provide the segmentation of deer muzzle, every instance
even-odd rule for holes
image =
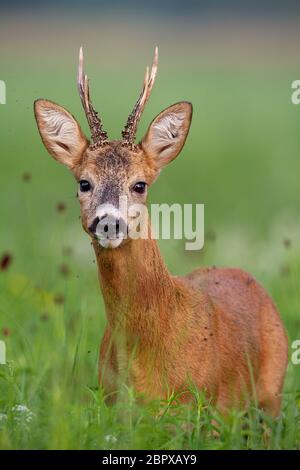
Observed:
[[[89,228],[89,230],[93,237],[97,239],[100,245],[104,248],[116,248],[121,245],[124,239],[127,238],[128,228],[127,223],[119,211],[119,210],[112,206],[111,208],[106,207],[97,212],[97,216],[92,223]]]

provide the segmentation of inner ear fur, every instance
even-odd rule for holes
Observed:
[[[158,115],[151,123],[146,134],[141,143],[143,150],[152,155],[156,160],[159,167],[163,166],[175,159],[182,149],[186,140],[190,127],[192,116],[192,104],[188,102],[184,101],[175,104],[167,108]]]
[[[72,169],[78,163],[89,143],[82,131],[78,123],[71,113],[64,108],[49,100],[40,99],[35,101],[34,106],[35,117],[42,140],[49,154],[57,160]]]

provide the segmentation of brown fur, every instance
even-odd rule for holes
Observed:
[[[238,269],[202,268],[184,277],[171,276],[162,259],[156,241],[152,239],[149,229],[149,239],[125,240],[117,249],[103,249],[94,238],[93,244],[97,260],[100,285],[104,300],[108,322],[101,345],[99,379],[108,393],[118,389],[120,380],[132,384],[146,399],[165,398],[172,392],[186,391],[181,396],[182,401],[190,399],[188,388],[192,382],[224,411],[233,406],[246,406],[251,398],[255,398],[259,405],[275,416],[279,413],[282,387],[287,363],[287,338],[277,310],[268,294],[250,275]],[[179,103],[167,109],[154,120],[141,144],[132,148],[126,147],[120,142],[109,142],[98,148],[90,148],[74,118],[62,108],[44,99],[35,104],[36,117],[43,141],[50,153],[69,167],[77,180],[84,179],[92,182],[93,190],[79,195],[84,229],[90,234],[89,228],[95,217],[95,210],[100,203],[113,201],[118,195],[126,195],[131,203],[137,202],[146,204],[146,195],[134,194],[131,186],[137,181],[143,180],[150,186],[158,175],[162,167],[176,157],[184,144],[190,125],[192,110],[188,103]],[[69,133],[73,131],[73,144],[65,145],[64,124]],[[156,133],[165,131],[162,122],[166,128],[165,141]],[[57,129],[51,115],[52,109],[57,119]]]
[[[202,268],[184,277],[174,277],[169,274],[160,255],[155,240],[135,240],[115,252],[102,250],[94,243],[98,264],[100,284],[104,297],[108,320],[108,324],[103,340],[100,353],[100,380],[110,392],[118,388],[118,376],[124,377],[130,362],[129,382],[148,398],[166,398],[169,392],[187,390],[189,383],[193,383],[215,401],[222,411],[232,406],[244,406],[254,395],[258,404],[274,415],[279,414],[282,388],[287,361],[287,340],[277,311],[266,291],[248,274],[238,269]],[[187,393],[183,398],[189,398]]]

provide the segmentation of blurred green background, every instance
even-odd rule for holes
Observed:
[[[109,7],[100,3],[96,9],[92,1],[82,9],[67,2],[58,14],[58,8],[24,8],[15,3],[15,8],[3,8],[0,18],[0,79],[6,82],[8,103],[0,106],[0,189],[0,258],[4,264],[0,272],[0,339],[6,342],[8,366],[0,366],[0,413],[6,416],[0,424],[0,448],[26,447],[45,448],[149,447],[183,445],[185,437],[175,442],[167,430],[156,429],[156,438],[152,437],[153,422],[146,433],[107,411],[105,426],[99,425],[97,412],[100,398],[91,392],[97,385],[97,360],[99,343],[105,323],[104,308],[99,290],[93,252],[88,238],[81,228],[75,183],[67,170],[48,156],[40,140],[33,114],[33,101],[38,98],[46,98],[61,104],[74,114],[88,133],[76,86],[76,74],[79,46],[84,45],[86,70],[90,78],[93,101],[111,138],[118,138],[140,90],[145,65],[151,63],[154,46],[158,44],[160,53],[158,78],[150,101],[143,116],[139,131],[140,138],[154,116],[167,106],[181,100],[190,100],[195,108],[190,134],[182,154],[163,173],[150,191],[150,202],[205,203],[205,248],[198,252],[184,251],[184,241],[160,241],[162,253],[171,272],[183,274],[200,265],[212,264],[243,267],[254,274],[272,294],[280,310],[291,341],[300,338],[300,229],[299,212],[300,136],[299,131],[300,107],[291,103],[291,82],[300,78],[299,53],[299,20],[292,2],[287,2],[286,9],[234,13],[235,2],[229,2],[231,9],[209,10],[206,1],[197,6],[190,1],[186,10],[171,2],[154,2],[146,8],[133,2]],[[290,363],[285,392],[285,403],[293,406],[292,421],[299,424],[298,394],[300,367]],[[24,404],[33,412],[34,431],[16,425],[16,417],[12,410],[17,404]],[[270,445],[278,448],[299,446],[299,426],[295,424],[294,432],[284,444],[280,437]],[[112,433],[118,439],[115,444],[105,438]],[[201,439],[185,445],[191,447],[200,446]]]

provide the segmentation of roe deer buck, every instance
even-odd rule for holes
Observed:
[[[281,393],[287,364],[287,340],[283,326],[275,306],[268,294],[252,276],[240,269],[214,268],[201,268],[184,277],[172,276],[165,265],[149,228],[147,238],[133,239],[125,236],[128,224],[118,205],[119,196],[126,196],[130,204],[138,203],[146,205],[147,188],[154,182],[163,167],[179,154],[186,140],[192,117],[192,105],[188,102],[180,102],[165,109],[153,120],[145,136],[139,144],[135,144],[137,125],[154,84],[157,68],[157,48],[150,74],[147,68],[141,93],[122,133],[123,139],[116,141],[109,140],[90,99],[88,79],[83,70],[83,56],[81,48],[79,57],[78,84],[81,99],[91,132],[91,143],[84,135],[77,121],[69,112],[51,101],[40,99],[35,102],[35,115],[42,140],[47,150],[55,159],[69,167],[79,185],[78,195],[81,207],[83,229],[90,235],[97,260],[100,286],[103,294],[108,322],[100,349],[99,379],[108,392],[116,390],[120,373],[128,369],[127,381],[147,399],[166,398],[168,393],[186,390],[191,382],[200,390],[204,391],[223,412],[233,405],[246,406],[250,397],[256,396],[258,404],[274,416],[280,412]],[[107,235],[112,226],[114,235]],[[188,392],[182,399],[191,399]],[[104,216],[105,224],[99,227]]]

